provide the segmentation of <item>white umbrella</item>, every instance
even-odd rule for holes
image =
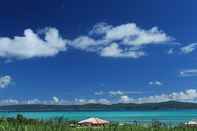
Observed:
[[[104,120],[97,118],[90,118],[83,120],[77,123],[82,124],[87,124],[98,125],[109,124],[110,122],[106,120]]]
[[[197,121],[192,120],[192,121],[187,122],[184,124],[189,125],[197,125]]]

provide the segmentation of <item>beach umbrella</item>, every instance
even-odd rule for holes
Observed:
[[[184,123],[187,125],[197,125],[197,121],[193,120],[188,122]]]
[[[89,118],[81,121],[77,123],[80,123],[78,124],[91,125],[100,125],[109,124],[110,122],[109,121],[98,118],[94,118],[93,116],[93,118]]]

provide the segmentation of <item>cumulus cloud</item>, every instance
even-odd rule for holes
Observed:
[[[172,39],[171,37],[167,36],[164,32],[159,30],[158,27],[152,27],[151,29],[147,30],[142,29],[138,27],[135,23],[127,23],[129,24],[125,24],[117,26],[112,28],[106,32],[105,39],[107,39],[111,41],[118,40],[122,40],[124,44],[133,45],[138,45],[153,44],[157,44],[169,41]]]
[[[124,58],[139,58],[145,56],[146,52],[144,51],[144,47],[151,44],[161,44],[174,40],[164,32],[158,29],[158,27],[153,27],[149,29],[143,29],[139,27],[134,23],[123,24],[121,25],[115,26],[105,23],[100,23],[95,25],[91,31],[86,35],[80,35],[73,39],[66,39],[61,36],[57,28],[46,28],[36,34],[32,29],[28,29],[24,30],[24,34],[20,36],[6,37],[0,37],[0,57],[8,59],[26,59],[38,57],[47,57],[54,56],[61,52],[66,51],[66,49],[72,48],[88,52],[93,52],[103,57]]]
[[[8,87],[11,83],[12,81],[12,77],[8,75],[0,77],[0,88],[4,88]]]
[[[24,104],[42,104],[40,103],[44,104],[44,102],[39,101],[41,100],[36,99],[28,100],[24,100],[10,99],[1,99],[0,101],[0,105],[11,105]]]
[[[93,36],[97,35],[95,36],[99,35],[103,35],[104,34],[113,28],[113,26],[106,23],[99,23],[95,25],[94,25],[93,29],[89,32],[89,35]]]
[[[125,49],[120,48],[118,44],[116,43],[112,43],[112,44],[106,47],[101,50],[100,55],[106,57],[118,57],[122,58],[120,57],[125,58],[138,58],[143,56],[146,54],[142,51],[136,51]]]
[[[134,95],[138,95],[143,93],[144,92],[136,91],[126,91],[116,90],[112,90],[107,92],[105,91],[106,92],[102,91],[94,92],[94,95],[101,96],[99,95],[103,95],[107,96],[105,95],[114,96],[119,96],[117,97],[124,95],[128,95],[128,94],[132,95],[130,94]]]
[[[97,44],[96,40],[93,39],[93,38],[86,36],[81,36],[75,39],[70,43],[68,44],[71,46],[77,49],[80,49],[90,51],[91,48],[95,48],[93,47],[98,45]]]
[[[80,99],[76,98],[75,100],[75,104],[95,104],[99,102],[95,99]]]
[[[173,92],[169,94],[165,94],[149,96],[145,97],[133,98],[128,96],[122,95],[124,96],[121,96],[119,101],[121,102],[128,103],[151,103],[162,102],[174,100],[175,101],[181,101],[188,102],[186,101],[192,102],[196,102],[197,98],[197,90],[195,89],[188,89],[188,90],[177,92]]]
[[[64,100],[60,99],[57,97],[52,97],[52,100],[41,100],[36,98],[32,99],[23,100],[11,99],[1,99],[0,101],[0,105],[9,105],[24,104],[40,104],[49,105],[53,104],[64,105],[69,105],[74,104],[73,101],[68,100]]]
[[[98,100],[98,103],[103,104],[109,105],[113,103],[107,99],[103,98],[102,98]]]
[[[80,99],[76,98],[74,101],[68,100],[61,100],[57,97],[53,97],[52,100],[47,100],[31,99],[25,100],[9,99],[1,99],[0,102],[0,106],[3,105],[10,105],[25,104],[42,104],[49,105],[53,104],[64,105],[74,105],[72,104],[76,105],[91,104],[104,104],[109,105],[113,103],[109,100],[105,98],[95,99]]]
[[[164,94],[154,95],[142,97],[136,97],[134,98],[121,92],[117,93],[119,96],[117,100],[110,100],[105,98],[95,99],[85,99],[77,98],[73,101],[69,100],[60,100],[59,98],[55,97],[53,97],[52,101],[50,100],[41,100],[37,99],[25,100],[21,101],[16,99],[8,99],[0,100],[0,105],[4,105],[23,104],[57,104],[68,105],[72,104],[76,105],[80,104],[104,104],[109,105],[115,103],[156,103],[160,102],[173,101],[192,102],[197,102],[197,90],[195,89],[188,89],[184,91],[174,92],[168,94]]]
[[[196,51],[197,45],[197,43],[193,43],[191,44],[190,44],[181,48],[181,52],[185,54],[187,54],[192,53],[195,49]]]
[[[146,97],[138,99],[139,102],[159,102],[172,100],[179,101],[195,101],[197,97],[197,91],[194,89],[187,89],[189,90],[178,92],[174,92],[170,94],[165,94],[153,96]]]
[[[121,96],[120,95],[120,99],[119,102],[122,103],[129,103],[133,100],[132,99],[128,97],[130,96],[125,95]]]
[[[117,96],[130,95],[128,94],[133,95],[138,95],[143,93],[144,92],[136,91],[122,91],[118,90],[116,91],[110,91],[107,93],[111,96]]]
[[[59,103],[59,101],[60,101],[58,97],[54,96],[53,95],[52,99],[54,103]]]
[[[110,42],[112,41],[116,41],[120,40],[121,41],[125,44],[132,45],[137,45],[154,44],[158,44],[172,40],[172,38],[162,31],[157,28],[159,27],[152,27],[151,29],[147,30],[141,28],[136,25],[136,23],[132,23],[124,24],[116,26],[113,26],[106,23],[98,23],[98,24],[94,26],[94,27],[90,32],[90,34],[99,35],[101,35],[103,38],[104,39]]]
[[[74,100],[76,104],[86,104],[87,102],[87,100],[85,99],[74,98],[76,99]]]
[[[167,53],[167,54],[171,55],[169,54],[174,54],[174,49],[172,48],[168,50]]]
[[[152,44],[162,44],[173,40],[172,38],[162,31],[157,28],[158,27],[152,27],[152,28],[148,30],[142,29],[139,27],[134,23],[123,24],[118,26],[108,25],[110,24],[104,23],[99,23],[94,26],[87,36],[80,36],[69,42],[69,46],[82,50],[94,52],[103,57],[124,58],[139,58],[145,56],[146,52],[142,49],[146,46]]]
[[[164,84],[162,82],[158,81],[151,81],[147,84],[155,86],[162,86]]]
[[[60,37],[58,30],[55,28],[46,28],[44,32],[43,31],[44,38],[43,38],[38,34],[40,33],[35,33],[34,31],[30,29],[26,29],[23,36],[14,36],[14,38],[4,37],[0,37],[0,57],[4,58],[8,58],[8,59],[12,58],[19,59],[26,59],[36,57],[46,57],[53,56],[57,54],[62,51],[65,51],[66,49],[66,43],[67,41]]]
[[[23,103],[30,104],[41,104],[42,102],[38,99],[30,99],[32,100],[28,100],[25,102]]]
[[[197,69],[188,69],[180,71],[180,76],[185,77],[192,77],[197,76]]]
[[[14,99],[6,99],[4,100],[0,100],[0,105],[15,105],[20,103],[18,100]]]
[[[94,94],[100,96],[98,95],[103,95],[105,93],[102,91],[97,91],[99,92],[94,92]]]
[[[75,100],[75,104],[81,104],[79,105],[88,104],[104,104],[109,105],[107,104],[112,104],[111,101],[105,98],[95,99],[80,99],[76,98]]]
[[[119,90],[117,91],[109,91],[109,94],[113,96],[119,96],[124,94],[124,92]]]

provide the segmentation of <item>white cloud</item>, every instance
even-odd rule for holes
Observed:
[[[129,103],[133,100],[132,99],[128,97],[130,96],[125,95],[121,96],[120,95],[120,99],[119,102],[122,103]]]
[[[98,102],[94,99],[89,99],[88,98],[87,103],[93,104],[96,104]]]
[[[110,41],[119,40],[123,40],[124,38],[128,38],[133,36],[133,37],[138,35],[140,31],[136,25],[135,23],[128,23],[130,24],[125,24],[114,27],[106,32],[105,39],[109,39]]]
[[[107,100],[106,98],[96,99],[80,99],[76,98],[75,100],[75,104],[111,104],[111,101]]]
[[[174,49],[172,48],[168,50],[167,53],[167,54],[171,55],[169,54],[174,54]]]
[[[81,99],[75,98],[75,104],[93,104],[97,103],[96,99]]]
[[[190,44],[181,48],[181,52],[185,54],[187,54],[192,53],[195,49],[196,51],[197,45],[197,43],[193,43],[191,44]]]
[[[103,33],[104,37],[104,39],[111,41],[115,41],[120,40],[124,42],[125,44],[132,45],[136,46],[137,45],[153,44],[157,44],[170,41],[173,39],[167,35],[156,27],[152,27],[151,29],[147,30],[142,29],[138,27],[135,23],[127,23],[129,24],[124,24],[114,27],[112,25],[104,24],[99,24],[96,29],[96,31],[94,27],[93,31],[100,34]]]
[[[54,96],[52,98],[54,103],[59,103],[59,101],[60,101],[58,97]]]
[[[96,46],[97,46],[97,43],[93,38],[85,36],[81,36],[75,39],[70,43],[69,44],[73,47],[79,49],[85,50],[89,50],[89,48]]]
[[[101,52],[101,56],[110,56],[115,57],[119,56],[122,52],[122,48],[121,50],[118,45],[116,43],[112,43],[110,46],[103,48]]]
[[[124,95],[124,92],[119,90],[117,91],[109,91],[109,94],[113,96],[117,96]]]
[[[127,95],[125,94],[129,95],[127,94],[138,95],[143,93],[139,91],[124,91],[116,90],[114,91],[112,90],[107,92],[102,91],[94,92],[94,95],[100,96],[101,95],[107,95],[114,96],[118,96]]]
[[[103,95],[105,93],[102,91],[97,91],[99,92],[94,92],[94,94],[100,96],[98,95]]]
[[[111,25],[106,24],[108,23],[98,23],[98,25],[97,23],[89,33],[89,35],[103,35],[104,34],[110,30],[111,30],[113,26]]]
[[[115,57],[130,58],[137,58],[141,57],[145,55],[145,53],[141,51],[137,51],[127,50],[121,49],[117,43],[112,43],[112,44],[106,47],[101,50],[100,55],[106,57],[113,57],[117,58]]]
[[[0,105],[4,105],[23,104],[62,104],[66,105],[75,104],[93,104],[91,103],[100,104],[106,104],[108,105],[114,103],[156,103],[160,102],[173,101],[192,102],[197,102],[197,90],[195,89],[188,89],[184,91],[174,92],[168,94],[150,95],[152,96],[138,97],[134,98],[121,92],[117,93],[114,93],[119,95],[118,100],[112,102],[112,100],[109,100],[105,98],[95,99],[79,99],[77,98],[73,101],[63,100],[59,100],[59,98],[55,97],[54,96],[53,101],[49,100],[38,100],[40,99],[25,100],[21,101],[16,99],[8,99],[0,100]],[[112,94],[114,94],[113,92]]]
[[[130,95],[128,94],[132,95],[136,95],[143,94],[143,92],[137,91],[122,91],[118,90],[116,91],[110,91],[107,93],[111,96],[119,96]]]
[[[128,44],[137,45],[153,44],[159,44],[170,41],[171,40],[173,39],[168,36],[163,32],[158,29],[158,27],[154,27],[152,28],[151,29],[147,31],[143,30],[141,30],[136,38],[136,39],[133,40],[132,38],[127,40],[126,38],[125,41],[128,42]]]
[[[62,39],[59,34],[58,30],[55,28],[47,28],[44,32],[44,39],[43,39],[37,34],[30,29],[26,29],[23,36],[14,36],[14,38],[4,37],[0,37],[0,57],[5,58],[26,59],[36,57],[46,57],[53,56],[57,54],[61,51],[65,51],[66,49],[66,43],[67,41]]]
[[[143,56],[147,53],[143,50],[144,46],[146,46],[152,44],[162,44],[173,40],[172,38],[162,31],[161,31],[156,27],[152,27],[151,29],[147,30],[142,29],[138,27],[135,23],[130,23],[117,26],[113,26],[106,23],[100,23],[96,25],[95,25],[91,31],[90,30],[89,35],[85,36],[81,36],[76,38],[69,43],[70,46],[82,50],[94,52],[101,56],[105,57],[122,58],[139,58]]]
[[[184,70],[180,71],[180,76],[185,77],[192,77],[197,76],[197,69],[186,69],[188,70]]]
[[[121,96],[119,101],[121,102],[128,103],[151,103],[162,102],[174,100],[175,101],[193,102],[197,102],[196,99],[197,101],[197,90],[195,89],[189,89],[184,91],[178,92],[173,92],[169,94],[154,95],[152,96],[143,97],[135,98],[135,99],[128,96]]]
[[[108,100],[104,98],[102,98],[98,100],[98,103],[103,104],[109,105],[112,104],[111,101]]]
[[[54,56],[61,52],[65,51],[69,48],[72,48],[84,51],[91,52],[95,53],[103,57],[124,58],[139,58],[145,56],[144,47],[151,44],[162,44],[174,40],[162,31],[157,28],[158,27],[153,27],[148,30],[140,28],[134,23],[123,24],[116,26],[110,25],[106,23],[100,23],[95,25],[88,35],[81,35],[77,37],[72,40],[66,39],[61,37],[58,30],[55,28],[47,28],[43,30],[42,29],[39,33],[35,33],[32,29],[28,29],[24,30],[24,35],[20,36],[6,37],[0,37],[0,57],[7,59],[26,59],[38,57],[47,57]]]
[[[197,98],[197,91],[194,89],[187,89],[189,90],[178,92],[174,92],[170,94],[165,94],[153,96],[145,97],[137,100],[140,102],[160,102],[172,100],[181,101],[195,101]]]
[[[162,86],[164,84],[162,82],[158,81],[151,81],[147,84],[157,86]]]
[[[0,77],[0,88],[5,88],[9,86],[12,81],[12,77],[8,75]]]
[[[23,103],[30,104],[41,104],[42,102],[38,99],[31,99],[33,100],[28,100],[25,102]]]
[[[86,100],[85,99],[81,99],[75,98],[75,100],[74,100],[76,104],[86,104]]]
[[[21,103],[18,101],[19,100],[14,99],[7,99],[3,100],[0,100],[0,105],[13,105]]]

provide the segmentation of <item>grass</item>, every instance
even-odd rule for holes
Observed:
[[[195,127],[187,127],[183,125],[180,125],[175,127],[171,127],[166,125],[159,122],[154,122],[151,124],[147,126],[139,125],[137,123],[135,124],[130,124],[120,125],[117,123],[113,123],[109,125],[96,127],[94,126],[79,126],[76,121],[66,121],[62,118],[56,118],[49,120],[45,121],[41,120],[27,119],[22,116],[23,115],[19,115],[15,118],[1,118],[0,121],[0,131],[197,131],[197,128]]]

